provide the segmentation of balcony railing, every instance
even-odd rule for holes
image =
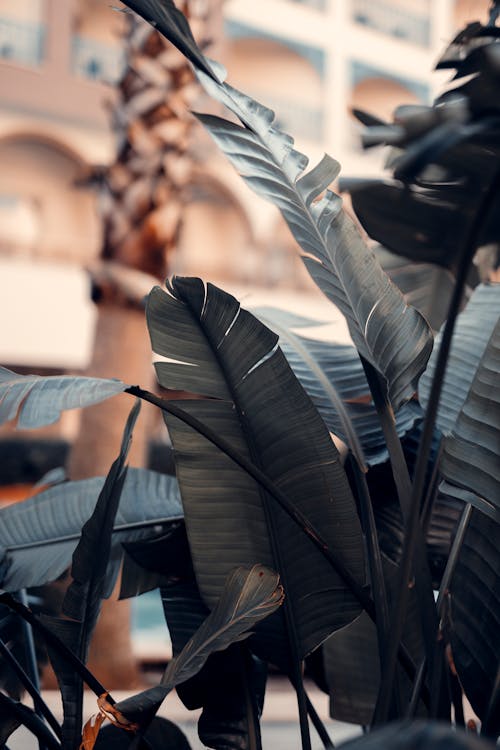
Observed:
[[[73,72],[78,75],[83,77],[108,83],[114,83],[119,80],[124,64],[124,55],[121,49],[110,46],[85,37],[75,36],[73,39]]]
[[[429,13],[425,14],[425,7],[422,14],[417,15],[406,10],[395,2],[379,2],[375,0],[351,0],[351,11],[353,20],[358,24],[363,25],[387,35],[406,40],[421,46],[429,46],[430,40],[430,24]],[[421,5],[426,6],[426,2]]]
[[[22,22],[4,17],[0,19],[0,60],[7,61],[32,66],[38,66],[41,62],[44,55],[44,46],[45,30],[42,24],[36,23]]]

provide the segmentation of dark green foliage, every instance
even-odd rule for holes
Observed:
[[[455,666],[466,694],[477,715],[484,720],[500,666],[499,646],[500,612],[500,582],[499,578],[500,562],[500,525],[474,507],[464,539],[455,572],[450,587],[449,616],[449,633]]]
[[[499,730],[500,526],[499,285],[482,284],[471,294],[473,253],[485,243],[499,243],[500,147],[500,32],[494,25],[500,6],[493,4],[489,26],[469,25],[451,44],[437,67],[455,69],[455,84],[430,106],[398,107],[390,124],[358,110],[366,146],[390,144],[390,180],[346,180],[359,220],[378,248],[367,246],[330,186],[340,167],[329,155],[307,173],[307,158],[293,148],[293,139],[273,126],[274,112],[227,84],[222,67],[205,58],[173,0],[126,0],[129,5],[167,36],[192,64],[205,90],[232,116],[197,115],[250,187],[278,207],[302,250],[310,276],[346,317],[354,347],[335,347],[295,331],[311,324],[302,317],[264,309],[259,319],[241,308],[235,297],[196,278],[175,278],[150,293],[147,314],[158,379],[163,388],[188,391],[200,397],[179,404],[118,381],[60,377],[22,376],[0,369],[0,422],[19,416],[19,426],[34,427],[53,422],[64,408],[94,403],[124,390],[162,408],[172,438],[178,482],[146,472],[126,472],[125,460],[135,413],[129,418],[120,455],[107,478],[55,485],[28,503],[2,511],[0,578],[10,590],[59,576],[73,552],[73,580],[63,606],[70,620],[47,618],[42,623],[6,593],[0,599],[46,636],[65,705],[64,748],[77,748],[80,733],[82,679],[98,694],[107,692],[82,665],[101,601],[114,583],[125,546],[122,596],[132,596],[159,585],[175,656],[158,685],[111,706],[140,725],[135,739],[115,727],[105,728],[95,747],[189,747],[181,733],[153,717],[174,685],[188,708],[202,707],[198,733],[206,745],[223,750],[258,750],[267,664],[271,661],[286,670],[297,690],[303,747],[308,748],[301,671],[304,657],[330,694],[333,717],[368,725],[427,711],[431,717],[450,715],[449,681],[459,721],[462,690],[442,657],[447,644],[466,695],[483,722],[483,734],[496,738]],[[442,724],[392,724],[350,743],[352,748],[479,748],[487,745]],[[36,714],[0,693],[0,744],[22,722],[50,749],[60,745]],[[346,443],[346,471],[328,431]],[[441,590],[435,607],[427,567]],[[432,352],[433,332],[446,320]],[[495,266],[498,251],[487,251]],[[483,257],[481,274],[491,271]]]
[[[227,438],[236,449],[260,467],[286,494],[290,501],[307,515],[359,582],[364,582],[364,564],[360,529],[351,492],[336,450],[318,414],[276,346],[277,336],[241,307],[234,298],[210,284],[205,288],[198,279],[176,279],[169,295],[156,288],[148,300],[147,315],[153,350],[162,356],[177,359],[177,363],[157,362],[156,367],[161,385],[173,388],[185,379],[191,391],[219,398],[200,401],[182,401],[182,407]],[[352,620],[360,612],[359,605],[329,565],[302,532],[245,473],[217,449],[178,420],[166,418],[175,449],[177,470],[194,568],[203,599],[210,608],[218,598],[227,572],[239,564],[251,565],[257,562],[286,569],[287,596],[295,616],[301,658],[307,655],[334,630]],[[287,668],[289,658],[281,617],[275,617],[259,627],[258,654]],[[279,544],[280,564],[276,558],[275,543]]]

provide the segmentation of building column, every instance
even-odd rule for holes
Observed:
[[[45,0],[45,14],[46,42],[44,63],[47,70],[54,69],[58,74],[71,72],[72,62],[72,42],[76,4],[76,0]]]

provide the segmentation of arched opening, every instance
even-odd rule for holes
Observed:
[[[267,38],[239,38],[229,42],[226,59],[230,83],[275,110],[279,125],[293,136],[314,140],[320,139],[322,134],[322,110],[323,90],[321,77],[318,71],[310,61],[286,45]]]
[[[359,109],[364,110],[384,120],[392,121],[393,111],[402,104],[413,104],[422,103],[422,99],[415,93],[401,83],[392,79],[379,77],[369,77],[361,80],[353,87],[350,100],[350,109]]]
[[[193,195],[184,212],[182,229],[177,251],[172,259],[170,272],[185,275],[198,275],[207,280],[217,282],[226,280],[256,283],[258,272],[258,258],[249,221],[243,209],[225,186],[210,179],[205,179],[193,186]]]
[[[75,181],[82,173],[82,161],[65,146],[36,135],[20,134],[0,140],[0,161],[2,168],[0,175],[0,252],[4,255],[21,256],[49,260],[59,260],[76,264],[86,264],[96,256],[99,248],[99,226],[94,206],[95,200],[91,191],[76,186]]]

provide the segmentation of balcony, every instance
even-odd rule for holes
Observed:
[[[122,49],[101,43],[87,37],[74,36],[72,46],[72,65],[74,74],[89,79],[112,84],[119,80],[124,64],[124,55]]]
[[[39,66],[43,59],[44,55],[45,27],[42,24],[34,22],[23,22],[3,17],[0,20],[0,60],[33,67]]]
[[[404,9],[403,4],[394,2],[378,2],[374,0],[351,0],[351,15],[354,22],[379,32],[385,35],[411,42],[419,46],[428,47],[430,43],[430,22],[427,3],[423,3],[423,14],[416,14]]]

